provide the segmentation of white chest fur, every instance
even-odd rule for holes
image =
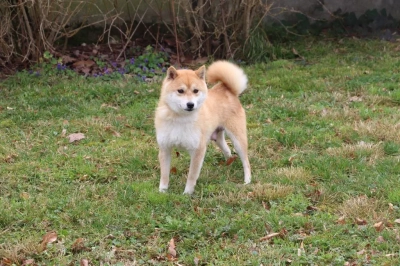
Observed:
[[[170,119],[159,122],[156,129],[157,139],[158,144],[162,147],[168,148],[173,147],[178,147],[183,148],[187,150],[193,150],[197,149],[200,143],[201,135],[200,129],[196,126],[196,122],[197,118],[195,114],[187,116],[179,117],[174,119]]]

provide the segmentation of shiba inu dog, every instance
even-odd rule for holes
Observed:
[[[162,84],[161,93],[155,116],[155,125],[157,140],[159,148],[159,158],[161,173],[159,189],[162,193],[168,189],[171,157],[171,151],[173,147],[183,148],[189,152],[191,161],[184,194],[192,194],[201,170],[208,143],[210,139],[214,140],[221,150],[226,158],[231,157],[231,152],[225,140],[225,130],[241,160],[244,170],[244,180],[245,184],[251,183],[251,171],[248,156],[248,149],[245,111],[242,106],[238,97],[247,87],[247,77],[241,68],[232,63],[225,61],[218,61],[210,65],[207,72],[207,81],[211,83],[220,82],[208,90],[206,83],[206,68],[203,66],[196,70],[177,70],[172,66],[167,70],[167,74]]]

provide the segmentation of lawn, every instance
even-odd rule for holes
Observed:
[[[190,157],[183,151],[174,152],[169,192],[164,194],[158,192],[159,169],[153,117],[161,84],[139,82],[128,76],[106,80],[65,74],[41,75],[22,73],[0,83],[0,265],[276,265],[400,265],[400,111],[400,53],[400,43],[353,39],[327,40],[308,39],[281,48],[298,53],[297,59],[279,59],[263,64],[243,66],[249,78],[249,87],[240,98],[247,112],[250,162],[252,166],[253,182],[243,186],[243,170],[239,159],[227,166],[221,153],[211,142],[196,189],[192,196],[182,195]],[[85,138],[69,143],[69,135],[81,132]]]

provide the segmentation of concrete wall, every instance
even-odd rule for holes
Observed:
[[[342,10],[342,13],[351,12],[355,12],[357,17],[364,13],[369,9],[376,9],[379,11],[384,8],[396,19],[400,19],[400,0],[264,0],[265,2],[273,4],[271,12],[274,19],[289,19],[295,17],[293,11],[298,11],[306,15],[311,19],[329,19],[333,18],[332,13],[340,9]],[[152,23],[158,21],[161,15],[165,21],[170,21],[170,0],[154,0],[150,1],[134,0],[89,0],[87,7],[82,10],[80,15],[74,17],[74,21],[78,23],[82,17],[87,21],[93,21],[99,18],[99,16],[89,17],[93,14],[99,14],[99,9],[104,14],[110,12],[114,14],[119,13],[121,18],[125,20],[137,19],[145,13],[143,21]],[[136,10],[140,11],[135,16]]]
[[[395,19],[400,19],[400,0],[274,0],[267,0],[267,3],[273,3],[273,13],[279,18],[287,18],[293,15],[288,11],[297,10],[312,18],[317,19],[329,19],[333,18],[332,13],[340,9],[341,9],[342,13],[350,12],[354,12],[358,17],[369,9],[376,9],[379,11],[384,8],[386,9],[387,13],[392,15]]]

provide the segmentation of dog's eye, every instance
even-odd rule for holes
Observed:
[[[194,89],[193,91],[196,95],[199,91],[198,89]]]
[[[178,93],[182,94],[183,92],[184,94],[184,90],[182,89],[178,89]]]

